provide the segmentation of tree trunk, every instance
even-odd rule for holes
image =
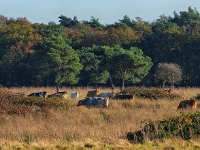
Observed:
[[[121,92],[123,92],[125,87],[125,81],[126,80],[122,79],[121,90]]]
[[[58,85],[57,83],[56,88],[57,94],[59,91],[59,83]]]
[[[112,77],[109,78],[112,90],[114,90],[114,85],[113,84]]]
[[[162,88],[166,87],[165,86],[165,83],[167,82],[163,81]]]
[[[174,84],[175,84],[173,80],[171,84],[172,85],[172,89],[174,89]]]

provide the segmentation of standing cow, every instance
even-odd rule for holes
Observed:
[[[100,107],[98,108],[102,107],[105,108],[106,106],[106,109],[109,105],[109,99],[107,98],[97,97],[93,97],[91,98],[87,98],[83,100],[80,100],[77,105],[78,106],[85,106],[90,108],[91,107]]]
[[[100,92],[96,89],[97,90],[92,91],[88,91],[86,98],[87,97],[94,97],[98,96]]]
[[[185,109],[189,108],[192,109],[196,109],[197,107],[197,102],[195,100],[191,99],[192,100],[185,100],[180,102],[178,108],[176,109]]]

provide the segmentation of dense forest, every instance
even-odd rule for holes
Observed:
[[[174,63],[180,65],[183,72],[182,81],[177,85],[182,86],[200,86],[200,13],[195,9],[189,7],[187,11],[175,12],[173,16],[161,16],[156,20],[152,22],[147,22],[140,18],[131,19],[127,15],[117,22],[112,24],[106,25],[101,24],[97,18],[91,17],[91,21],[80,21],[77,17],[71,18],[63,15],[59,16],[59,24],[50,21],[48,24],[30,23],[26,18],[18,18],[16,19],[0,16],[0,84],[7,87],[14,86],[68,86],[72,85],[83,86],[94,86],[99,85],[104,86],[117,85],[139,85],[154,86],[159,84],[155,79],[155,71],[159,63]]]

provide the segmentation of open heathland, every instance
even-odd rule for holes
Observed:
[[[177,98],[163,97],[158,99],[146,98],[140,97],[136,95],[133,100],[126,100],[122,101],[113,99],[110,100],[110,104],[108,108],[87,108],[83,106],[79,107],[77,106],[78,100],[47,98],[41,98],[29,97],[17,94],[15,93],[22,93],[26,95],[32,93],[32,92],[45,91],[49,94],[55,93],[55,88],[35,88],[31,87],[29,88],[24,87],[20,88],[1,88],[0,93],[0,109],[1,113],[0,118],[0,122],[1,126],[0,131],[0,139],[2,147],[6,149],[17,148],[25,149],[28,147],[34,149],[40,148],[47,149],[70,149],[73,147],[77,149],[91,148],[96,149],[142,149],[171,148],[180,148],[196,149],[200,148],[198,140],[198,135],[188,141],[178,138],[174,144],[168,144],[174,142],[174,140],[167,139],[162,139],[162,141],[148,141],[144,144],[134,144],[128,141],[127,136],[128,132],[135,132],[141,130],[150,122],[156,122],[173,118],[182,115],[198,113],[200,109],[177,110],[177,107],[181,100],[192,98],[196,96],[200,90],[197,88],[181,88],[172,90],[172,95],[177,95]],[[92,88],[89,87],[85,88],[61,88],[61,91],[77,91],[81,94],[79,99],[83,99]],[[102,92],[111,91],[111,89],[103,88],[99,91]],[[164,89],[148,89],[147,92],[150,90],[158,90],[161,94]],[[140,89],[144,92],[144,87]],[[15,142],[12,145],[11,142]]]

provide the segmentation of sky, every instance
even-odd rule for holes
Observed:
[[[51,21],[58,22],[58,18],[61,14],[68,17],[72,17],[77,16],[79,20],[90,20],[91,16],[99,19],[102,24],[111,24],[123,18],[124,15],[128,15],[132,20],[136,17],[140,17],[147,21],[153,21],[159,18],[159,16],[164,14],[168,16],[168,14],[172,16],[174,11],[178,12],[187,10],[190,5],[193,9],[195,6],[200,13],[200,0],[0,0],[0,15],[3,15],[7,17],[11,17],[15,18],[20,17],[26,17],[30,21],[34,23],[47,23]]]

